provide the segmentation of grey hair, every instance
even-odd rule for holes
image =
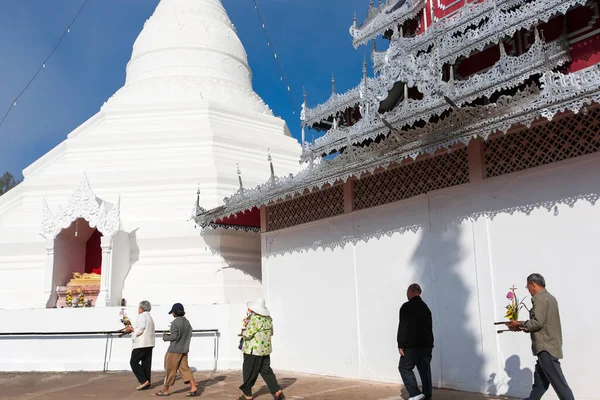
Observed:
[[[151,310],[151,305],[149,301],[145,300],[144,300],[139,303],[139,308],[146,312],[150,312]]]
[[[408,291],[410,292],[414,292],[419,294],[419,296],[422,292],[422,290],[419,284],[415,283],[413,283],[408,287]]]
[[[528,284],[532,282],[544,288],[545,288],[546,284],[544,277],[541,274],[537,273],[533,273],[527,277],[527,282]]]

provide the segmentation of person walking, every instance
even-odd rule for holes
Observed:
[[[421,297],[422,290],[418,284],[414,283],[407,288],[407,295],[408,301],[402,305],[399,314],[399,323],[397,335],[398,350],[401,356],[399,364],[399,371],[406,389],[409,395],[409,400],[419,400],[424,399],[428,400],[432,398],[432,382],[430,365],[432,358],[432,350],[434,346],[434,339],[432,325],[432,313]],[[419,389],[414,372],[415,365],[421,378],[422,386],[422,393]]]
[[[508,328],[513,331],[522,331],[530,333],[533,353],[537,358],[534,375],[534,382],[529,397],[525,400],[540,400],[551,384],[560,400],[574,400],[574,396],[562,371],[559,359],[563,359],[562,344],[562,333],[558,302],[545,288],[546,284],[544,277],[540,274],[534,273],[527,277],[527,288],[532,297],[531,301],[533,306],[529,313],[529,320],[523,322],[513,321],[507,324]]]
[[[273,322],[270,316],[270,312],[266,307],[264,298],[259,298],[254,302],[248,303],[248,315],[244,320],[242,333],[243,343],[242,349],[244,354],[243,368],[243,384],[239,387],[243,394],[238,400],[249,400],[253,398],[252,389],[259,375],[263,378],[275,400],[284,400],[285,396],[270,365],[270,355],[272,351],[272,345],[271,338],[273,334]]]
[[[169,313],[175,317],[171,325],[170,332],[163,334],[163,341],[170,342],[164,361],[166,373],[163,389],[156,393],[157,396],[170,396],[169,388],[174,385],[178,369],[185,384],[190,383],[190,390],[185,397],[194,397],[200,395],[195,382],[193,374],[188,365],[188,354],[193,331],[192,326],[186,318],[184,308],[181,303],[175,303],[172,307]]]
[[[151,307],[151,303],[145,300],[139,303],[138,312],[138,316],[135,327],[129,326],[126,329],[126,333],[132,333],[132,351],[130,361],[131,368],[139,383],[135,390],[140,390],[149,389],[151,382],[151,377],[152,355],[155,344],[155,325],[152,316],[150,315]]]

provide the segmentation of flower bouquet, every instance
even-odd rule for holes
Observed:
[[[122,332],[120,336],[123,336],[128,333],[127,329],[132,326],[131,320],[129,318],[126,314],[125,310],[126,309],[122,308],[119,315],[120,315],[120,319],[121,323],[125,326],[119,331]]]
[[[519,302],[514,284],[513,287],[509,289],[509,291],[505,297],[509,300],[509,304],[504,307],[507,309],[505,317],[510,320],[507,322],[496,322],[495,325],[505,325],[511,321],[518,321],[519,313],[521,308],[526,307],[524,303],[525,298]],[[497,333],[501,333],[509,330],[497,330]]]

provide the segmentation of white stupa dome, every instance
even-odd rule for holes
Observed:
[[[270,110],[252,89],[252,73],[248,64],[246,52],[220,0],[161,0],[154,13],[145,24],[143,29],[134,44],[131,59],[127,66],[127,76],[125,85],[105,104],[104,109],[157,106],[178,106],[206,100],[245,111],[255,111],[271,114]]]

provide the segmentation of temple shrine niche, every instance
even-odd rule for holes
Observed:
[[[129,234],[120,230],[120,219],[119,202],[114,204],[101,200],[94,194],[85,176],[76,188],[67,205],[56,213],[52,213],[46,203],[42,225],[42,236],[46,238],[46,250],[47,254],[45,291],[48,298],[47,307],[84,307],[107,306],[120,303],[123,284],[130,266],[130,255]]]
[[[54,249],[54,271],[56,281],[63,281],[62,286],[59,282],[56,292],[58,296],[56,307],[93,307],[100,291],[102,267],[102,252],[101,243],[102,233],[96,228],[91,228],[85,219],[79,218],[67,228],[62,230],[55,240]]]

